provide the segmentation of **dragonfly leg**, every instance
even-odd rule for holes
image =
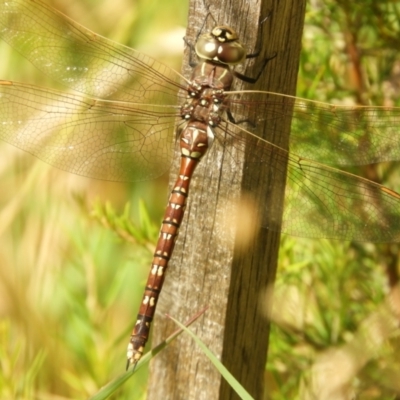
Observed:
[[[262,38],[263,36],[263,27],[265,22],[269,19],[272,14],[272,10],[270,10],[265,18],[262,19],[259,23],[260,27],[259,28],[258,38]],[[246,59],[254,58],[258,57],[261,52],[262,48],[262,46],[259,47],[259,48],[252,53],[250,53],[246,54]]]
[[[265,58],[261,67],[255,77],[253,77],[247,76],[236,71],[233,71],[234,76],[239,79],[245,82],[253,84],[257,82],[264,70],[269,61],[273,59],[277,56],[277,53],[274,53],[274,54]]]
[[[270,56],[266,57],[263,61],[262,65],[255,77],[247,76],[236,71],[233,71],[233,74],[239,79],[245,82],[253,84],[257,82],[264,70],[268,62],[277,56],[277,53],[274,53]],[[259,29],[258,38],[263,38],[263,27],[265,22],[269,19],[272,14],[272,10],[270,10],[265,18],[260,21],[260,25]],[[246,54],[246,59],[256,58],[260,55],[262,48],[262,43],[254,52]],[[258,42],[262,42],[259,39]]]
[[[229,121],[235,125],[239,125],[243,123],[247,123],[251,125],[252,129],[256,127],[256,124],[252,121],[249,119],[236,120],[230,109],[228,108],[226,111],[227,116]]]

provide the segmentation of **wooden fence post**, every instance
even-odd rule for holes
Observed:
[[[284,179],[277,188],[263,184],[259,191],[246,182],[246,176],[252,176],[251,182],[256,182],[256,174],[271,174],[270,169],[260,170],[259,164],[254,170],[243,161],[240,172],[233,170],[228,148],[224,154],[218,154],[216,160],[209,156],[202,160],[196,171],[184,221],[166,279],[164,291],[158,305],[164,310],[171,308],[171,314],[184,322],[205,305],[209,305],[209,309],[202,318],[191,327],[234,375],[255,399],[263,399],[264,375],[268,346],[269,323],[260,312],[260,293],[274,282],[279,246],[279,233],[263,229],[259,230],[244,250],[240,240],[243,233],[240,224],[235,236],[231,229],[232,225],[223,217],[229,214],[231,199],[241,197],[242,187],[256,193],[256,201],[265,203],[265,208],[277,214],[277,222],[282,211],[284,191]],[[242,72],[252,76],[257,69],[257,61],[275,53],[276,57],[270,62],[256,85],[249,86],[236,81],[235,88],[255,89],[294,95],[295,91],[305,10],[305,0],[219,0],[194,0],[190,3],[187,34],[188,41],[194,42],[203,25],[207,15],[206,4],[212,16],[207,16],[204,31],[217,23],[231,26],[237,31],[242,43],[246,44],[250,52],[262,47],[261,55],[250,63],[248,68]],[[165,400],[236,399],[236,395],[190,337],[184,334],[152,361],[149,385],[148,398]],[[153,345],[159,343],[177,327],[163,316],[157,315],[153,329]],[[290,125],[287,121],[285,126],[278,126],[279,138],[265,138],[283,147],[287,147]],[[259,20],[270,14],[269,19],[264,23],[263,34],[259,39]],[[187,50],[183,71],[190,76]],[[234,178],[243,175],[243,185]],[[172,172],[171,183],[176,178]]]

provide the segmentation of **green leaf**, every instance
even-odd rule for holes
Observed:
[[[217,358],[198,337],[191,330],[187,328],[182,324],[173,318],[171,316],[167,315],[170,319],[174,321],[178,326],[192,337],[216,368],[240,397],[241,399],[248,400],[253,400],[253,398],[243,387],[236,379]]]
[[[185,325],[182,324],[178,323],[181,328],[172,333],[168,338],[143,356],[138,363],[135,368],[131,369],[124,373],[119,376],[104,386],[95,394],[88,400],[103,400],[107,398],[117,390],[129,379],[146,363],[148,362],[175,339],[179,335],[187,328],[185,326],[189,326],[195,321],[206,311],[208,307],[206,307],[193,316]]]

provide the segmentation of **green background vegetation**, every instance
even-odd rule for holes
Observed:
[[[135,317],[167,195],[167,179],[131,185],[94,181],[57,170],[11,146],[0,142],[0,242],[0,399],[84,399],[123,371],[127,341]],[[276,305],[283,313],[272,329],[266,378],[272,399],[295,399],[307,383],[312,365],[318,355],[357,340],[360,328],[370,315],[378,311],[390,292],[388,276],[395,277],[398,251],[397,247],[300,239],[283,236],[276,289]],[[399,98],[399,31],[400,5],[396,2],[312,0],[308,6],[298,87],[298,96],[325,101],[357,104],[395,105]],[[96,32],[156,57],[179,70],[187,8],[181,1],[131,1],[125,0],[77,1],[53,0],[53,6]],[[380,346],[374,346],[364,365],[350,381],[350,387],[363,399],[395,399],[399,391],[398,335],[392,334],[383,338]],[[57,87],[4,43],[0,43],[0,78]],[[142,370],[128,382],[114,398],[139,399],[145,396],[146,372]],[[400,191],[395,164],[377,166],[375,173],[393,189]],[[358,51],[358,59],[351,58],[352,43]],[[359,174],[369,174],[370,170],[360,169]],[[171,37],[171,47],[162,43]],[[337,363],[333,375],[343,367]]]

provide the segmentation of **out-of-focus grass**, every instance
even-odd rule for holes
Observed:
[[[0,161],[0,294],[0,399],[45,399],[58,398],[85,399],[124,370],[127,343],[136,315],[152,254],[142,240],[156,240],[154,224],[158,225],[167,197],[165,177],[150,183],[129,184],[95,181],[60,171],[5,143],[0,143],[1,156]],[[187,5],[177,0],[168,2],[115,0],[93,1],[71,1],[55,0],[46,2],[98,33],[152,55],[179,70],[183,46],[184,27],[186,23]],[[92,204],[97,200],[102,204],[108,202],[118,213],[122,213],[127,202],[132,204],[130,216],[137,225],[149,214],[151,223],[135,232],[137,244],[126,241],[91,217]],[[0,78],[59,88],[59,84],[51,81],[4,43],[0,43]],[[146,371],[142,369],[114,398],[138,399],[143,397],[146,389]],[[138,201],[146,198],[146,209],[140,209]]]

